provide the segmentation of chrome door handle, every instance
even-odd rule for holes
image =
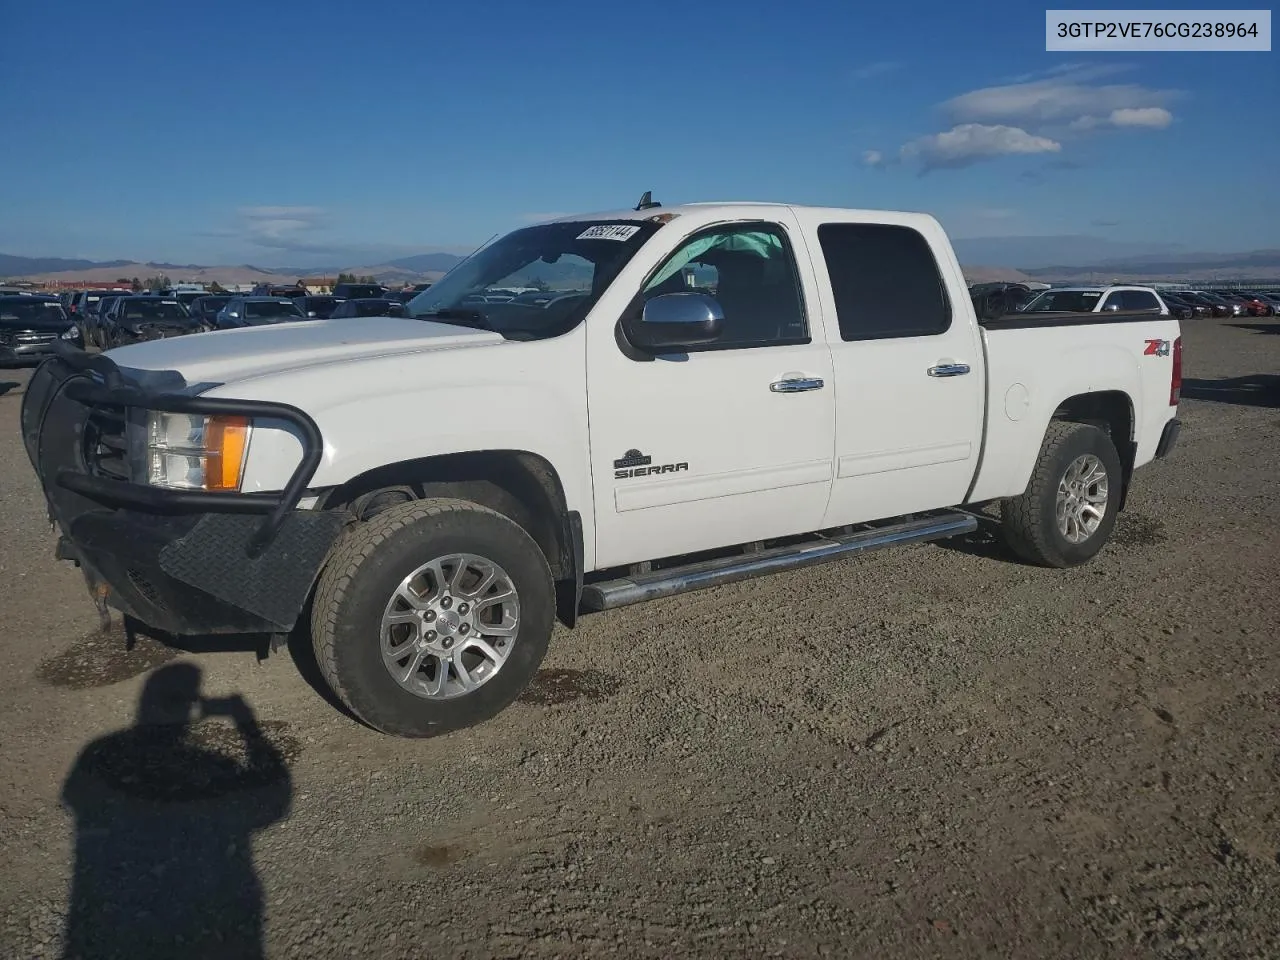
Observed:
[[[792,393],[810,391],[823,388],[825,382],[820,378],[792,378],[773,382],[770,386],[771,391],[777,393]]]
[[[928,375],[932,377],[950,377],[964,375],[970,373],[970,366],[966,364],[952,363],[945,363],[930,367],[927,371]]]

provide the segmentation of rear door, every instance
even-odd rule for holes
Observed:
[[[985,381],[982,342],[970,308],[963,277],[940,227],[930,219],[919,218],[901,223],[815,222],[808,235],[816,240],[813,258],[825,298],[824,313],[836,387],[836,471],[824,527],[880,519],[963,502],[976,471],[981,445]]]

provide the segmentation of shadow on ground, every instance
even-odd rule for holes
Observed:
[[[136,959],[175,956],[263,957],[264,896],[251,856],[253,834],[289,816],[292,798],[290,766],[302,749],[283,722],[260,723],[242,696],[211,699],[201,695],[201,669],[190,663],[161,666],[148,680],[138,702],[135,725],[91,742],[79,755],[65,781],[61,798],[76,822],[74,869],[65,933],[65,956]]]
[[[11,381],[0,381],[0,396],[4,396],[11,391],[22,386],[21,382]]]
[[[1183,379],[1181,398],[1275,409],[1280,407],[1280,374],[1256,374],[1247,376],[1217,380]]]
[[[1260,333],[1267,333],[1280,334],[1280,322],[1275,322],[1271,323],[1236,323],[1228,324],[1228,326],[1244,330],[1248,330]]]

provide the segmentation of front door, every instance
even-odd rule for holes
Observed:
[[[800,272],[792,247],[804,248],[794,236],[796,226],[784,217],[776,221],[723,224],[705,229],[685,240],[645,283],[642,298],[694,288],[714,293],[724,313],[724,333],[716,343],[665,356],[638,356],[619,343],[613,324],[594,324],[588,335],[588,402],[596,523],[596,568],[601,568],[818,530],[827,504],[832,481],[835,402],[830,353],[813,312],[815,289],[812,271]]]

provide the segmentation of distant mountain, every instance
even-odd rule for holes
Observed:
[[[95,261],[80,259],[70,259],[51,257],[29,257],[4,254],[0,254],[0,277],[14,277],[32,274],[90,269],[99,267],[114,268],[130,265],[130,261],[119,260],[109,261]]]
[[[952,241],[961,263],[984,264],[1009,264],[1023,270],[1030,268],[1049,268],[1061,264],[1094,264],[1147,256],[1170,257],[1183,253],[1185,247],[1175,244],[1121,242],[1088,235],[1053,235],[1047,236],[961,238]]]
[[[1073,276],[1098,274],[1123,275],[1128,278],[1175,279],[1183,277],[1201,279],[1209,279],[1215,276],[1225,280],[1231,277],[1257,279],[1280,277],[1280,250],[1273,249],[1230,254],[1192,253],[1172,255],[1148,255],[1121,259],[1089,262],[1082,266],[1058,265],[1026,269],[1027,273],[1037,276]]]
[[[387,261],[386,265],[390,267],[396,267],[415,272],[446,272],[464,258],[453,254],[438,252],[417,255],[399,259]]]

